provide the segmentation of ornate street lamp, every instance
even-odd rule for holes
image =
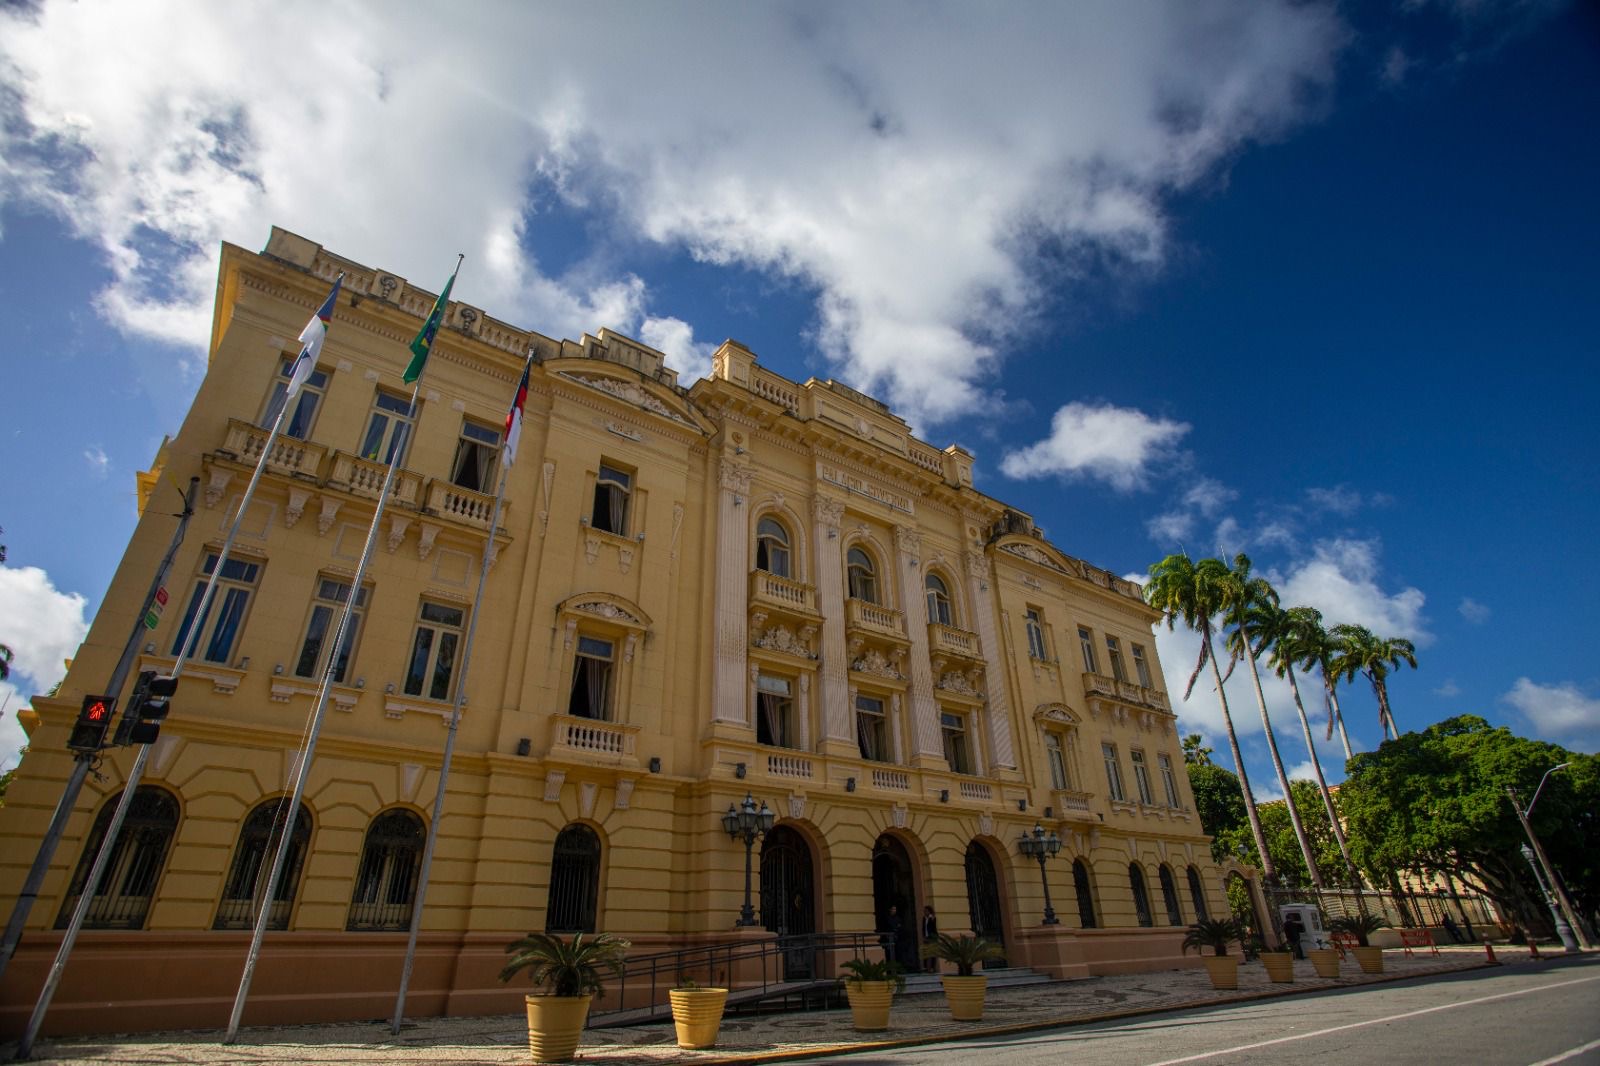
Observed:
[[[751,901],[751,852],[756,839],[763,836],[771,830],[776,819],[776,813],[769,809],[764,799],[759,808],[748,791],[746,798],[737,808],[732,804],[721,818],[723,828],[733,840],[743,839],[745,847],[744,901],[735,927],[752,927],[758,924]]]
[[[1059,921],[1052,907],[1045,867],[1046,858],[1056,856],[1061,851],[1062,841],[1052,829],[1047,835],[1041,824],[1037,823],[1031,832],[1024,831],[1017,842],[1020,853],[1027,857],[1035,858],[1039,864],[1045,903],[1043,925],[1058,925]]]
[[[1539,841],[1534,832],[1529,818],[1550,775],[1571,765],[1565,762],[1553,766],[1544,773],[1526,809],[1519,804],[1516,790],[1508,786],[1506,790],[1516,814],[1528,840],[1520,849],[1532,868],[1537,882],[1552,914],[1556,931],[1567,952],[1577,952],[1579,947],[1565,912],[1568,902],[1561,891],[1561,887]]]

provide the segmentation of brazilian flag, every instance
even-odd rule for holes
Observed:
[[[436,302],[421,329],[409,346],[414,356],[403,375],[403,381],[408,384],[413,383],[421,376],[438,329],[442,321],[457,273],[453,273]]]

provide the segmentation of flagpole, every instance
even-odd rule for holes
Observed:
[[[243,971],[223,1041],[226,1046],[235,1043],[272,908],[271,904],[276,893],[293,839],[293,827],[298,815],[343,644],[370,560],[398,466],[404,449],[393,446],[386,475],[378,498],[361,557],[324,668],[317,699],[299,758],[285,827],[273,860],[266,888],[257,896],[261,901]],[[415,414],[426,363],[426,354],[431,351],[432,335],[455,278],[454,273],[426,321],[419,339],[426,335],[421,364],[417,369],[409,410]]]
[[[392,1035],[398,1035],[402,1024],[406,997],[413,969],[416,948],[435,847],[439,834],[443,807],[462,707],[465,701],[467,682],[482,598],[489,570],[495,558],[494,538],[510,468],[508,461],[501,472],[500,482],[492,510],[478,583],[463,649],[461,671],[453,704],[431,818],[411,918],[406,952],[391,1027]]]
[[[108,826],[68,927],[17,1050],[17,1059],[27,1058],[61,979],[66,964],[109,861],[148,760],[151,744],[142,744],[124,783],[122,796]],[[200,640],[217,585],[229,560],[233,545],[295,396],[294,390],[286,390],[285,401],[273,422],[251,478],[245,490],[198,605],[192,614],[169,677],[178,679]],[[343,276],[342,271],[335,281],[335,293]],[[136,708],[124,709],[125,716]]]

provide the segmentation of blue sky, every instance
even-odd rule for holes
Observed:
[[[435,289],[460,250],[468,254],[456,296],[501,318],[560,337],[609,326],[657,345],[692,380],[722,337],[739,338],[780,374],[839,378],[894,404],[936,446],[958,441],[977,455],[979,488],[1029,511],[1064,550],[1130,575],[1172,551],[1249,553],[1287,599],[1418,642],[1419,666],[1390,685],[1402,730],[1467,711],[1590,752],[1600,745],[1600,679],[1590,613],[1600,582],[1581,561],[1600,512],[1597,353],[1600,21],[1590,9],[1551,3],[1275,4],[1271,2],[1152,5],[559,5],[473,9],[445,23],[415,5],[285,4],[243,13],[220,5],[43,4],[0,17],[0,287],[11,325],[7,356],[0,640],[17,650],[0,747],[13,762],[16,706],[56,681],[99,603],[135,522],[133,477],[180,422],[202,373],[219,241],[260,248],[274,223]],[[1252,698],[1229,683],[1257,791],[1274,794]],[[1158,643],[1171,689],[1180,689],[1194,658],[1194,639],[1164,631]],[[1345,705],[1359,747],[1379,740],[1371,694],[1354,687]],[[1222,747],[1213,694],[1202,685],[1179,715]],[[1287,763],[1307,758],[1280,689],[1269,689]]]

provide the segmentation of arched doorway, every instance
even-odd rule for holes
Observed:
[[[812,851],[803,836],[791,827],[778,825],[765,836],[760,855],[760,902],[762,926],[782,938],[798,938],[784,950],[784,980],[808,979],[814,976],[813,952],[807,938],[817,930]]]
[[[1002,946],[1005,944],[1002,907],[997,873],[989,850],[975,840],[968,845],[965,860],[965,871],[971,928],[977,937]],[[985,968],[994,967],[1002,968],[1008,965],[1004,959],[984,963]]]
[[[878,838],[874,846],[872,866],[875,928],[883,934],[886,956],[899,962],[910,972],[919,968],[919,955],[916,947],[919,910],[917,904],[912,859],[904,844],[889,833]],[[891,907],[897,911],[891,918]]]

